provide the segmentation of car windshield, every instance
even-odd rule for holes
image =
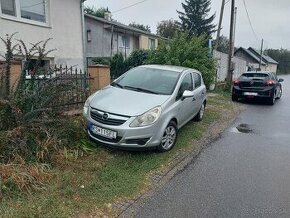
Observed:
[[[131,70],[126,73],[113,83],[112,85],[120,88],[129,89],[135,91],[143,92],[147,93],[156,94],[167,95],[171,95],[173,92],[179,77],[180,73],[175,71],[155,69],[153,68],[139,67]]]
[[[255,79],[264,80],[268,78],[269,76],[268,74],[262,73],[244,73],[243,75],[242,73],[241,79],[245,79],[243,80],[250,79],[248,80],[252,79]]]

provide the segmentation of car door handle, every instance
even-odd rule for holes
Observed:
[[[193,97],[192,101],[196,101],[196,99],[197,98]]]

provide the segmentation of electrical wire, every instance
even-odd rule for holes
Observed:
[[[117,13],[124,10],[135,6],[143,3],[147,1],[150,1],[148,0],[144,0],[133,4],[120,9],[112,12],[112,14]]]
[[[252,30],[253,34],[258,42],[259,40],[260,42],[259,38],[256,33],[253,27],[249,14],[246,4],[245,0],[243,0],[244,7],[246,11],[247,17]]]

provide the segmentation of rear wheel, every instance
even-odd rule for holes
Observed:
[[[270,105],[274,105],[275,104],[275,100],[276,100],[275,94],[273,94],[273,96],[268,99],[267,98],[267,103]]]
[[[204,115],[205,109],[205,102],[204,102],[201,107],[198,113],[194,118],[194,120],[198,121],[202,121]]]
[[[282,95],[283,91],[282,93],[282,88],[280,88],[277,98],[277,99],[281,99]]]
[[[174,146],[176,142],[177,136],[177,126],[175,122],[171,121],[170,122],[166,128],[164,132],[163,137],[162,137],[160,145],[157,148],[157,150],[160,152],[166,152],[171,150]]]

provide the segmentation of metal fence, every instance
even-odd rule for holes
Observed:
[[[56,66],[56,65],[43,70],[42,69],[38,75],[33,75],[33,72],[27,73],[26,77],[27,89],[29,92],[29,86],[33,85],[36,89],[34,87],[33,91],[37,90],[37,91],[41,90],[41,92],[45,93],[45,97],[49,99],[49,107],[63,109],[67,111],[71,110],[80,109],[85,102],[89,94],[89,90],[88,81],[90,79],[86,73],[76,68],[70,67]]]

